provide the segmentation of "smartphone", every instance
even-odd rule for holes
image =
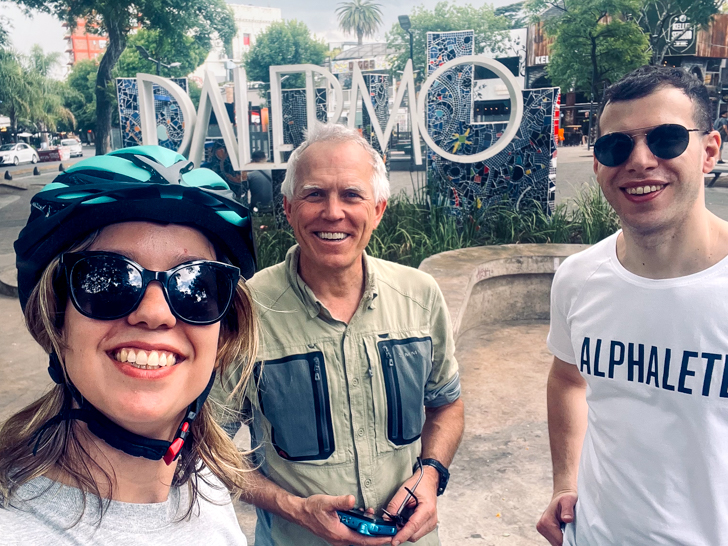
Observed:
[[[391,522],[373,516],[357,510],[348,510],[346,511],[337,511],[340,521],[346,526],[365,536],[394,536],[397,532],[397,527]]]

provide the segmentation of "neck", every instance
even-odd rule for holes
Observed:
[[[177,463],[175,462],[168,466],[161,460],[157,461],[129,455],[110,446],[89,432],[85,423],[76,421],[73,425],[80,443],[86,452],[86,456],[97,464],[85,464],[99,490],[101,497],[128,503],[146,504],[163,502],[167,500]],[[57,467],[48,473],[49,478],[67,485],[76,485],[69,475],[61,469]],[[110,476],[112,487],[109,487],[106,475]]]
[[[317,264],[307,259],[301,253],[298,266],[298,273],[304,281],[311,289],[319,300],[323,303],[335,319],[348,323],[356,312],[364,292],[365,283],[364,278],[363,255],[346,268],[333,270],[321,267]]]
[[[644,233],[625,227],[617,242],[617,256],[624,267],[631,272],[642,277],[654,279],[676,278],[696,273],[711,267],[728,255],[728,224],[704,208],[688,217],[678,225],[652,232]]]

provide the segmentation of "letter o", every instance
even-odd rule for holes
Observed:
[[[444,64],[428,77],[420,91],[418,103],[418,121],[423,138],[429,147],[437,154],[445,159],[459,163],[474,163],[486,160],[498,154],[508,146],[519,130],[523,114],[523,99],[519,84],[513,75],[502,63],[484,56],[475,55],[460,57]],[[495,144],[484,150],[472,155],[458,155],[447,152],[435,144],[428,132],[425,116],[425,103],[430,88],[437,78],[450,69],[463,64],[471,64],[483,67],[497,74],[505,84],[511,100],[511,112],[506,130]]]

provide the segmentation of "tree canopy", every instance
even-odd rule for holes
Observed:
[[[661,64],[670,47],[686,33],[691,31],[696,33],[698,28],[707,26],[724,4],[724,0],[643,0],[639,10],[638,21],[650,43],[650,64]],[[691,23],[691,29],[687,29],[682,33],[671,32],[671,22],[682,15]]]
[[[413,34],[413,68],[419,72],[416,76],[417,81],[423,81],[425,77],[427,32],[436,32],[473,30],[475,34],[475,53],[480,53],[486,48],[492,51],[499,52],[504,38],[504,31],[510,28],[510,21],[504,16],[496,16],[492,7],[487,4],[476,7],[470,5],[460,6],[441,0],[431,11],[422,5],[415,7],[410,15],[411,26],[410,30]],[[399,24],[394,24],[387,34],[388,47],[398,52],[392,59],[392,70],[397,71],[403,70],[410,54],[408,33],[403,30]]]
[[[647,38],[633,17],[640,7],[640,0],[562,0],[558,2],[531,2],[530,9],[541,9],[545,6],[556,8],[556,14],[544,20],[545,31],[554,40],[547,69],[551,82],[565,90],[583,91],[592,94],[595,100],[599,100],[605,85],[611,84],[633,69],[646,63],[649,57]]]
[[[236,30],[232,10],[221,0],[13,0],[22,6],[53,14],[62,20],[69,22],[73,28],[77,19],[85,19],[88,33],[102,33],[108,36],[107,47],[100,61],[96,78],[96,153],[100,155],[109,151],[113,102],[109,97],[108,89],[113,77],[112,72],[125,48],[130,32],[136,28],[153,29],[167,38],[186,36],[192,37],[202,44],[209,44],[216,34],[229,49]]]
[[[209,41],[196,36],[174,34],[170,36],[165,35],[158,30],[150,29],[141,29],[129,37],[126,48],[119,59],[116,69],[116,77],[135,77],[137,73],[156,74],[156,63],[149,61],[140,54],[135,46],[141,46],[147,50],[152,58],[160,60],[165,64],[179,62],[181,66],[172,68],[161,68],[161,75],[165,77],[184,77],[191,73],[203,64],[210,50],[211,45]]]
[[[23,55],[8,49],[0,50],[0,102],[0,113],[10,118],[11,131],[15,137],[21,128],[33,131],[42,131],[47,139],[47,131],[55,131],[59,124],[65,121],[65,127],[74,128],[74,118],[71,112],[64,106],[61,95],[64,83],[49,77],[51,71],[60,64],[60,53],[45,53],[37,43],[32,48],[29,55]]]
[[[374,37],[382,22],[381,4],[376,3],[371,0],[348,0],[350,1],[340,3],[336,10],[339,26],[345,33],[356,33],[358,44],[362,45],[364,36]]]
[[[304,23],[296,20],[273,22],[267,29],[257,36],[255,44],[244,57],[244,64],[248,80],[269,83],[269,67],[278,65],[299,64],[322,64],[328,51],[325,43],[312,37],[308,28]],[[302,86],[300,77],[291,75],[287,87],[298,87]]]

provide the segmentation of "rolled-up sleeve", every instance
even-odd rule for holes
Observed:
[[[461,392],[458,365],[455,355],[455,345],[451,320],[444,297],[439,287],[433,279],[433,295],[430,310],[430,329],[433,345],[433,365],[431,373],[426,384],[424,401],[425,407],[436,408],[453,402],[460,398]]]

